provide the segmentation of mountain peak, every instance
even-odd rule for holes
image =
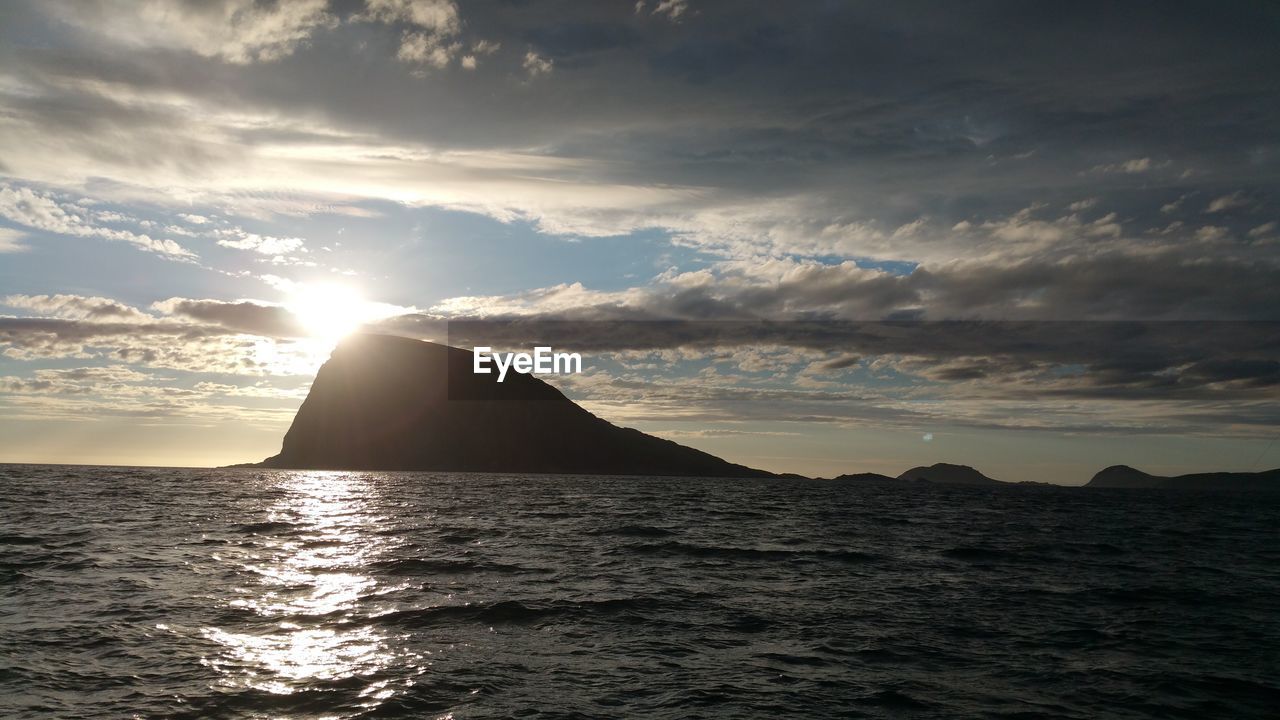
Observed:
[[[1280,469],[1258,472],[1221,472],[1199,473],[1174,476],[1159,476],[1150,474],[1125,465],[1116,465],[1101,470],[1087,483],[1085,487],[1126,488],[1226,489],[1237,490],[1280,490]]]
[[[923,481],[942,484],[980,485],[991,485],[1004,484],[999,481],[986,476],[971,466],[948,463],[937,463],[930,466],[919,466],[906,471],[898,477],[899,480],[912,481]]]
[[[283,442],[282,452],[260,463],[263,467],[313,469],[412,470],[523,473],[605,474],[723,477],[768,477],[773,474],[735,464],[698,450],[604,421],[573,402],[554,387],[533,375],[510,373],[501,384],[494,374],[474,374],[471,351],[392,335],[359,334],[342,341],[320,369]]]

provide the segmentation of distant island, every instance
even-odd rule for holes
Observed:
[[[974,485],[995,486],[1008,484],[988,477],[974,468],[969,466],[944,463],[938,463],[931,466],[924,466],[912,468],[898,476],[898,480],[941,484],[960,485]]]
[[[920,466],[909,469],[896,477],[867,472],[842,475],[831,479],[835,482],[880,483],[924,483],[944,485],[985,486],[990,487],[1018,485],[1049,485],[1049,483],[1025,481],[1017,482],[1000,481],[987,476],[971,466],[948,463],[937,463],[930,466]]]
[[[500,384],[494,375],[474,374],[471,351],[397,336],[360,333],[343,341],[320,370],[283,441],[281,452],[262,461],[238,466],[290,469],[389,470],[754,478],[811,479],[794,473],[779,474],[736,464],[702,451],[632,429],[615,426],[574,403],[554,387],[530,374],[512,373]],[[1224,472],[1161,477],[1118,464],[1098,472],[1085,487],[1188,489],[1280,489],[1280,469],[1254,473]],[[868,472],[840,475],[829,482],[955,485],[986,487],[1047,484],[998,481],[969,466],[945,463],[911,468],[896,477]]]
[[[1122,488],[1198,489],[1272,490],[1280,488],[1280,468],[1258,472],[1218,472],[1187,474],[1176,476],[1155,476],[1125,465],[1107,467],[1098,473],[1087,483],[1085,487]]]
[[[937,463],[933,465],[914,467],[895,477],[876,473],[865,472],[841,475],[830,480],[837,482],[888,483],[922,482],[951,485],[1005,485],[1009,484],[991,478],[970,466],[945,463]]]
[[[417,470],[473,472],[591,474],[750,478],[776,476],[769,472],[731,463],[705,452],[607,422],[566,398],[560,391],[533,375],[513,373],[499,384],[495,375],[475,375],[470,351],[397,336],[364,334],[343,340],[320,370],[284,439],[281,453],[249,466],[297,469]]]

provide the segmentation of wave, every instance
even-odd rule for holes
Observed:
[[[623,525],[623,526],[601,529],[588,533],[592,535],[609,536],[654,538],[671,536],[677,533],[664,528],[644,525]]]
[[[303,526],[284,521],[263,521],[259,522],[247,523],[233,525],[232,530],[236,532],[254,534],[264,534],[301,529],[306,526]]]
[[[392,612],[371,617],[367,621],[380,625],[391,625],[415,628],[452,624],[460,622],[476,622],[486,624],[525,624],[554,620],[608,615],[612,616],[656,610],[663,604],[655,598],[636,597],[599,600],[524,602],[513,600],[461,605],[446,605]]]
[[[707,546],[675,541],[627,546],[626,550],[637,554],[744,560],[802,562],[827,561],[857,564],[875,562],[881,559],[877,555],[858,551],[844,550],[751,548],[719,546]]]
[[[393,575],[493,573],[507,574],[534,573],[550,573],[555,571],[547,568],[532,567],[478,560],[439,558],[401,558],[377,561],[368,565],[371,569]]]

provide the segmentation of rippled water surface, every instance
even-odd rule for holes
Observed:
[[[0,466],[0,718],[193,717],[225,718],[471,717],[1273,717],[1280,700],[1280,499],[1248,495],[1014,487],[998,489],[848,485],[782,481]]]

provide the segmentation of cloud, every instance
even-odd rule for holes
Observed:
[[[1275,220],[1255,227],[1248,231],[1248,237],[1258,239],[1276,236],[1278,224]]]
[[[553,60],[543,57],[533,50],[526,52],[523,63],[523,67],[528,73],[530,77],[534,77],[551,73],[553,66]]]
[[[451,0],[367,0],[365,18],[383,22],[404,22],[436,34],[447,35],[457,34],[461,28],[461,23],[457,5]]]
[[[651,14],[658,15],[663,15],[674,22],[679,20],[688,10],[688,4],[687,0],[657,0],[654,8]]]
[[[180,260],[195,258],[194,254],[170,239],[155,239],[148,235],[101,226],[90,220],[87,211],[71,203],[59,200],[55,195],[34,190],[30,187],[0,184],[0,216],[12,222],[34,229],[57,234],[127,242],[146,251],[156,253],[171,259]]]
[[[1265,162],[1278,117],[1256,75],[1256,41],[1219,42],[1260,21],[1255,10],[1216,18],[1214,33],[1186,13],[1138,12],[1155,35],[1119,38],[1114,30],[1090,34],[1078,65],[1064,71],[1053,48],[1078,36],[1045,12],[1027,11],[1026,32],[975,51],[972,39],[986,32],[963,12],[943,12],[928,28],[893,4],[690,5],[683,28],[641,20],[631,4],[592,3],[566,10],[507,4],[467,6],[465,22],[453,3],[382,2],[355,10],[310,43],[291,45],[296,61],[229,64],[217,56],[121,52],[117,42],[59,30],[57,55],[10,43],[0,79],[0,150],[8,175],[28,185],[171,208],[216,207],[219,217],[317,214],[338,206],[358,213],[387,202],[471,211],[547,233],[586,238],[653,232],[702,259],[821,259],[823,263],[902,263],[899,273],[925,268],[916,281],[875,280],[902,298],[867,295],[864,302],[906,309],[942,296],[966,301],[954,311],[996,312],[998,298],[1019,303],[1011,313],[1050,313],[1044,298],[1071,297],[1031,277],[1102,275],[1097,258],[1116,258],[1143,277],[1141,293],[1101,288],[1119,303],[1158,294],[1186,312],[1174,289],[1155,293],[1159,272],[1171,266],[1192,297],[1212,296],[1215,309],[1248,306],[1243,291],[1228,304],[1229,286],[1209,292],[1186,267],[1189,246],[1213,239],[1218,263],[1276,264],[1274,245],[1238,242],[1249,229],[1223,220],[1221,237],[1205,238],[1198,227],[1171,227],[1159,210],[1172,198],[1236,187],[1262,209],[1272,194]],[[1025,290],[994,288],[991,303],[928,287],[949,263],[1019,267]],[[427,35],[414,66],[466,56],[508,63],[508,72],[406,74],[395,55],[407,32]],[[1194,178],[1161,173],[1161,187],[1149,187],[1154,171],[1173,157],[1198,169]],[[556,73],[555,89],[521,81],[545,66]],[[1081,307],[1119,317],[1132,308],[1085,300]],[[907,45],[883,44],[903,27],[914,27],[920,41]],[[1162,71],[1191,52],[1216,62]],[[35,32],[36,24],[17,12],[9,33]],[[1212,89],[1225,76],[1241,78],[1228,99]],[[89,225],[123,232],[81,208],[72,211]],[[1001,60],[1012,53],[1022,59],[1018,75],[1008,77]],[[1115,172],[1080,176],[1101,157]],[[1074,17],[1085,26],[1099,17],[1088,7]],[[1015,164],[988,160],[1022,154],[1037,151]]]
[[[722,428],[715,429],[693,430],[665,430],[652,433],[661,437],[672,438],[704,438],[737,437],[745,436],[750,437],[789,437],[802,436],[800,432],[742,430]]]
[[[1242,207],[1248,204],[1247,198],[1240,192],[1235,192],[1228,195],[1218,197],[1211,200],[1206,209],[1207,213],[1217,213]]]
[[[564,381],[567,392],[614,420],[768,421],[911,428],[939,424],[1087,432],[1126,428],[1143,432],[1258,434],[1279,420],[1280,366],[1272,350],[1280,339],[1280,322],[853,322],[818,319],[785,321],[564,321],[564,313],[477,326],[502,343],[537,340],[583,352],[595,363],[616,356],[625,370],[620,377],[600,371]],[[62,317],[0,318],[0,347],[13,359],[76,358],[130,366],[127,371],[70,371],[5,378],[4,389],[10,393],[78,395],[86,385],[157,384],[135,367],[248,376],[307,376],[328,351],[289,340],[295,320],[282,308],[249,301],[173,298],[154,305],[154,315],[108,299],[71,296],[14,296],[6,304]],[[296,398],[297,393],[204,387],[196,387],[193,403],[210,394]],[[475,333],[476,324],[453,322],[449,333]],[[712,363],[694,376],[680,369],[690,363]],[[121,398],[135,391],[118,389]]]
[[[572,381],[568,390],[623,415],[653,419],[744,420],[796,422],[870,423],[909,427],[938,423],[1075,432],[1114,431],[1266,434],[1266,424],[1280,419],[1280,365],[1271,349],[1280,337],[1280,323],[988,322],[737,322],[733,321],[564,323],[523,319],[516,323],[452,324],[450,337],[474,337],[484,344],[546,342],[584,352],[589,367],[620,353],[635,360],[645,351],[659,355],[662,370]],[[846,368],[827,370],[829,381],[808,383],[815,358],[841,358],[852,354],[865,359],[864,367],[850,376]],[[695,375],[675,374],[679,362],[700,359],[718,364]],[[767,378],[730,372],[757,373],[764,368],[781,370]]]
[[[30,248],[21,242],[27,233],[10,228],[0,228],[0,254],[7,253],[24,252]]]
[[[396,57],[404,62],[434,67],[438,69],[446,67],[458,54],[462,47],[461,43],[451,40],[446,36],[433,33],[415,32],[407,32],[403,38]]]
[[[1145,173],[1157,167],[1163,167],[1169,164],[1168,162],[1156,164],[1148,157],[1143,157],[1112,164],[1097,165],[1091,168],[1091,172],[1110,174],[1138,174]]]
[[[20,360],[47,358],[102,358],[150,367],[163,367],[195,372],[255,375],[303,375],[312,374],[331,349],[307,338],[296,317],[284,307],[259,302],[174,298],[154,303],[148,311],[107,298],[66,295],[10,295],[0,300],[0,304],[34,314],[30,317],[0,317],[0,347],[4,356]]]
[[[1183,195],[1170,203],[1164,204],[1160,207],[1160,212],[1166,214],[1175,212],[1181,208],[1188,196],[1187,195]]]
[[[719,262],[704,270],[665,276],[648,287],[609,292],[595,291],[578,283],[557,285],[509,296],[457,297],[438,304],[433,311],[445,314],[491,316],[565,313],[570,318],[727,319],[763,318],[789,320],[809,317],[872,320],[906,317],[926,319],[1144,320],[1167,319],[1279,319],[1280,291],[1274,284],[1275,267],[1244,256],[1233,258],[1225,250],[1216,258],[1204,258],[1201,249],[1138,251],[1123,246],[1089,255],[1033,256],[998,263],[985,258],[920,265],[906,275],[864,266],[855,261],[832,263],[815,260],[759,258]],[[1109,242],[1106,234],[1095,242]]]
[[[179,370],[187,372],[280,377],[313,375],[329,349],[307,341],[274,340],[215,325],[198,323],[182,318],[156,318],[149,322],[119,322],[49,318],[24,318],[0,317],[0,353],[11,360],[72,359],[120,362],[136,366]]]
[[[299,337],[305,334],[294,315],[284,308],[247,301],[232,302],[178,298],[171,298],[152,304],[155,309],[165,314],[194,320],[214,326],[271,338]]]
[[[458,56],[464,45],[455,38],[461,31],[462,25],[457,5],[450,0],[368,0],[366,11],[359,19],[408,25],[411,29],[404,30],[396,56],[399,61],[420,67],[445,68]],[[469,63],[464,60],[463,65],[472,69],[476,66],[473,54]]]
[[[39,5],[54,17],[96,36],[131,47],[178,49],[236,64],[273,61],[290,55],[318,29],[333,27],[337,21],[327,10],[328,0],[294,0],[266,3],[255,0],[203,0],[197,3],[178,0],[145,0],[138,2],[123,0],[53,0]]]
[[[242,250],[247,250],[266,255],[287,255],[301,250],[305,252],[305,241],[300,238],[266,236],[247,232],[239,228],[217,230],[215,234],[219,236],[217,244],[225,247]]]
[[[8,295],[0,303],[9,307],[32,311],[48,316],[81,320],[90,320],[120,322],[144,322],[152,320],[150,316],[132,307],[108,298],[100,297],[89,297],[67,294],[54,295]]]

